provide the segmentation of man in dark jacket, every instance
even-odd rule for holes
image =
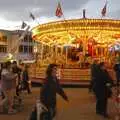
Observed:
[[[110,97],[110,93],[111,94],[109,90],[110,90],[110,88],[112,85],[112,81],[105,67],[104,62],[101,62],[99,66],[99,71],[95,74],[98,74],[95,76],[97,76],[96,80],[95,89],[96,101],[97,99],[96,106],[96,113],[105,116],[103,117],[108,117],[107,110],[107,105],[108,97]]]

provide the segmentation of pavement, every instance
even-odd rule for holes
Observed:
[[[58,94],[57,99],[57,115],[55,119],[56,120],[115,120],[115,118],[117,110],[113,98],[110,99],[108,105],[108,112],[110,115],[110,119],[105,119],[104,117],[97,115],[96,116],[95,109],[95,97],[90,93],[89,93],[87,88],[64,88],[65,91],[69,98],[69,102],[64,101]],[[26,91],[24,94],[24,109],[23,111],[18,113],[14,115],[1,115],[0,113],[0,120],[27,120],[28,117],[32,109],[35,104],[36,99],[39,97],[40,89],[39,87],[34,87],[36,88],[32,88],[32,94],[30,94],[28,95]]]

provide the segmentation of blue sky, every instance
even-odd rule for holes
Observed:
[[[39,22],[40,24],[50,22],[50,21],[63,20],[63,18],[60,18],[60,19],[55,16],[55,12],[57,4],[59,0],[0,0],[0,29],[19,29],[21,25],[22,21],[24,21],[32,27],[37,25],[39,20]],[[106,0],[60,0],[64,14],[64,15],[66,19],[77,19],[82,18],[82,10],[85,9],[86,9],[86,17],[89,18],[101,18],[101,9],[104,7],[105,3]],[[120,19],[120,0],[108,0],[107,11],[105,19]],[[34,21],[29,17],[29,13],[32,12],[36,18],[36,21]]]

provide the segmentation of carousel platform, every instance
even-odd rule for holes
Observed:
[[[90,74],[90,70],[88,69],[71,69],[65,68],[67,69],[60,69],[59,71],[59,75],[60,79],[59,80],[62,85],[66,87],[88,87],[90,82],[91,77]],[[46,69],[44,68],[40,68],[42,69],[38,69],[40,70],[36,72],[37,73],[32,76],[33,71],[32,73],[31,71],[31,79],[32,83],[36,85],[38,84],[38,85],[42,84],[43,81],[45,77],[45,71]]]
[[[60,80],[59,80],[62,85],[66,87],[89,87],[89,85],[91,78],[91,74],[90,69],[71,69],[68,68],[64,69],[60,69]],[[40,68],[39,71],[36,72],[36,74],[33,74],[33,72],[31,72],[31,80],[33,84],[38,85],[42,84],[43,81],[45,77],[45,70],[47,69],[43,68]],[[113,80],[115,80],[115,76],[113,70],[110,69],[109,71],[110,75],[111,76]],[[34,71],[36,70],[31,70]]]
[[[66,80],[68,81],[64,80],[60,80],[60,83],[62,86],[68,88],[66,87],[70,88],[68,87],[73,88],[78,88],[76,87],[80,88],[78,87],[83,88],[88,88],[90,83],[90,80],[78,80],[80,81],[76,80]],[[36,86],[34,87],[38,86],[42,86],[41,85],[43,81],[43,79],[41,78],[31,78],[32,86]]]

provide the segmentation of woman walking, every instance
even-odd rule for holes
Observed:
[[[41,115],[41,120],[42,120],[45,115],[47,119],[47,120],[51,120],[55,117],[56,113],[56,95],[57,93],[62,96],[64,100],[68,101],[68,98],[62,88],[61,85],[60,85],[56,75],[57,73],[57,65],[55,64],[51,64],[49,65],[48,66],[48,67],[46,71],[46,77],[43,85],[41,89],[40,98],[41,101],[44,106],[45,104],[45,106],[48,110],[47,112],[43,112]]]
[[[1,74],[1,87],[5,95],[6,98],[7,96],[8,102],[8,114],[12,114],[17,112],[15,111],[17,110],[13,109],[13,104],[14,90],[14,85],[16,82],[17,75],[13,73],[12,72],[11,64],[12,63],[8,62],[4,64],[3,67]]]

